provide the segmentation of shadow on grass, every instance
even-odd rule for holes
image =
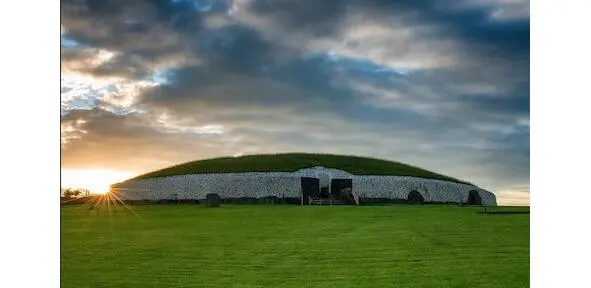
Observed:
[[[499,215],[520,214],[530,214],[530,212],[528,211],[491,211],[483,212],[485,211],[480,211],[476,213],[484,214]]]

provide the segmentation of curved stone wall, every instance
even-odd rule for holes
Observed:
[[[353,189],[361,198],[373,198],[406,199],[410,191],[415,190],[422,194],[426,202],[445,202],[466,203],[470,190],[476,190],[481,197],[483,205],[496,206],[496,198],[493,193],[471,185],[446,181],[402,176],[387,176],[353,175],[341,170],[318,167],[314,167],[291,172],[265,172],[194,174],[133,180],[113,185],[111,190],[116,193],[121,200],[148,200],[205,199],[207,193],[216,193],[222,198],[238,198],[242,197],[259,198],[270,196],[290,198],[299,198],[301,194],[301,177],[325,178],[327,174],[330,179],[352,179]]]
[[[361,198],[377,198],[400,199],[407,199],[409,191],[416,190],[424,197],[425,202],[446,202],[467,203],[469,192],[472,190],[477,190],[482,199],[483,204],[488,205],[496,205],[496,198],[493,193],[471,185],[446,181],[413,177],[399,176],[353,176],[353,188]]]
[[[229,173],[225,174],[199,174],[183,175],[145,179],[140,179],[113,185],[113,191],[123,200],[159,200],[166,199],[170,200],[177,199],[205,199],[207,193],[216,193],[222,198],[235,198],[246,197],[259,198],[269,196],[297,198],[300,194],[300,176],[292,175],[277,175],[258,173]]]

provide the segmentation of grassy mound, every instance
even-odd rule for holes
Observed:
[[[409,176],[450,181],[454,182],[470,184],[457,179],[401,163],[390,161],[364,157],[322,154],[293,153],[283,154],[253,155],[237,157],[229,157],[210,159],[190,162],[170,167],[141,175],[132,179],[140,179],[178,175],[191,174],[214,173],[259,172],[292,172],[300,169],[318,166],[343,170],[355,175],[386,175]]]

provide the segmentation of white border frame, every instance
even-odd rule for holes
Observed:
[[[60,8],[58,1],[11,1],[4,4],[0,21],[3,39],[1,46],[3,83],[2,88],[3,110],[0,114],[2,126],[2,183],[3,203],[0,213],[2,228],[0,239],[0,262],[1,268],[0,287],[60,287],[60,206],[59,202],[60,180],[60,58],[59,26]]]

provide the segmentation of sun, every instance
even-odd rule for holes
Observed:
[[[133,176],[133,172],[108,169],[61,169],[61,187],[80,188],[88,189],[91,193],[100,194],[104,194],[110,191],[110,185],[127,179]]]

